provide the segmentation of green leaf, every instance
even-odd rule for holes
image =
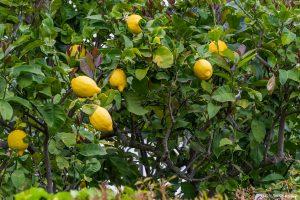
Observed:
[[[36,40],[32,42],[31,42],[28,44],[23,48],[22,49],[21,53],[20,54],[20,58],[24,56],[25,54],[31,50],[41,46],[43,43],[44,42],[40,40]]]
[[[135,74],[137,79],[140,80],[141,80],[146,76],[149,69],[149,67],[145,68],[147,69],[139,69],[135,70]]]
[[[23,171],[24,170],[15,170],[11,175],[11,179],[14,186],[19,189],[24,187],[25,179],[25,175]]]
[[[243,58],[240,62],[239,60],[238,67],[242,67],[243,66],[248,62],[254,58],[257,54],[258,53],[255,53],[251,55],[250,55],[247,57],[245,56],[249,54],[246,53],[243,57]]]
[[[44,189],[40,188],[33,188],[35,187],[31,188],[30,189],[15,195],[15,197],[14,195],[15,200],[36,200],[45,199],[49,199],[51,195],[47,193]]]
[[[82,107],[82,111],[88,115],[92,115],[95,111],[97,107],[97,105],[93,104],[84,104]]]
[[[85,17],[88,19],[97,20],[103,20],[103,19],[101,15],[93,15]]]
[[[126,106],[127,104],[127,109],[128,111],[137,115],[143,115],[147,113],[149,111],[145,109],[145,108],[141,106],[141,98],[140,98],[133,93],[131,92],[132,93],[128,93],[123,96],[125,96]]]
[[[251,124],[251,128],[252,132],[253,135],[255,140],[259,143],[261,143],[264,139],[266,132],[266,128],[264,123],[260,121],[254,120],[253,120]]]
[[[100,162],[95,158],[91,158],[91,159],[86,161],[86,165],[87,167],[84,173],[88,175],[89,176],[100,170],[101,166]]]
[[[261,145],[253,145],[255,146],[251,146],[250,156],[254,162],[254,163],[257,167],[263,159],[263,146]]]
[[[174,60],[172,52],[166,47],[164,46],[159,46],[155,51],[153,55],[153,62],[157,64],[159,66],[157,67],[166,68],[170,68],[173,64]]]
[[[51,16],[54,17],[54,16],[60,8],[62,4],[61,0],[53,0],[52,2],[51,0],[50,8]]]
[[[222,147],[228,145],[232,145],[232,141],[231,140],[227,138],[222,138],[224,139],[221,139],[219,143],[219,147]]]
[[[4,100],[0,100],[0,111],[1,115],[4,120],[10,120],[12,118],[13,114],[13,109],[10,104],[6,101]]]
[[[104,107],[110,105],[113,101],[115,97],[116,93],[116,90],[111,89],[107,90],[105,93],[101,93],[99,96],[101,102],[101,106]]]
[[[218,88],[218,89],[213,92],[212,97],[215,100],[219,102],[235,101],[235,96],[231,91],[230,87],[227,85],[225,85]]]
[[[3,98],[4,94],[6,91],[7,83],[6,85],[6,81],[1,75],[0,78],[0,98]]]
[[[271,181],[284,180],[284,177],[280,174],[276,173],[272,173],[264,177],[261,181],[266,182]]]
[[[203,90],[209,93],[212,93],[213,87],[211,83],[207,81],[203,80],[201,82],[201,86]]]
[[[31,103],[27,100],[17,96],[13,96],[15,97],[11,97],[4,99],[9,102],[13,102],[21,105],[29,109],[32,109],[32,107]]]
[[[126,35],[122,35],[125,43],[125,49],[132,48],[133,48],[133,43]]]
[[[211,103],[210,102],[207,106],[208,116],[209,114],[209,119],[213,118],[219,111],[221,108],[221,106],[218,106]]]
[[[78,145],[79,149],[79,153],[84,156],[100,156],[105,155],[107,154],[104,147],[102,147],[98,144],[80,144]]]
[[[300,71],[296,68],[295,68],[291,70],[284,70],[280,69],[279,72],[279,80],[281,85],[284,85],[288,79],[295,80],[293,81],[300,82]]]
[[[282,45],[287,45],[294,41],[296,38],[296,34],[292,32],[286,28],[284,28],[283,33],[281,36],[281,39]]]
[[[20,65],[22,66],[13,67],[11,72],[12,74],[12,76],[16,77],[20,75],[22,72],[26,72],[35,74],[44,76],[43,72],[41,70],[41,66],[33,64],[29,65]]]
[[[57,138],[59,138],[67,147],[71,147],[75,146],[76,142],[76,135],[73,133],[57,133]]]
[[[38,107],[38,109],[42,115],[42,116],[49,128],[54,130],[58,129],[62,126],[63,126],[66,119],[65,111],[61,105],[53,104],[49,104],[42,106]]]
[[[62,170],[64,169],[68,169],[69,168],[69,164],[68,160],[63,157],[59,156],[57,156],[56,159],[57,167]]]

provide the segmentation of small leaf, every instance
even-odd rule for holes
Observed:
[[[172,52],[166,47],[164,46],[159,46],[155,51],[153,57],[153,62],[157,64],[159,66],[157,67],[166,68],[170,68],[173,64],[174,60]]]
[[[267,88],[269,96],[270,94],[271,96],[275,88],[276,84],[276,80],[274,74],[273,75],[269,80],[267,84]]]
[[[133,42],[125,35],[123,35],[123,37],[125,45],[125,49],[132,48],[133,48]]]
[[[146,76],[149,69],[149,67],[145,68],[147,69],[139,69],[135,70],[135,74],[137,79],[140,80],[141,80]]]
[[[93,104],[84,104],[82,107],[82,111],[88,115],[92,115],[95,111],[97,107],[97,105]]]
[[[79,152],[81,155],[86,156],[98,156],[105,155],[107,154],[104,148],[105,147],[102,147],[98,144],[81,144],[79,145],[78,146],[80,151]]]
[[[284,180],[284,178],[281,174],[273,173],[271,174],[270,174],[264,177],[261,181],[265,182],[279,180]]]
[[[264,139],[266,132],[266,128],[264,123],[260,121],[254,120],[253,120],[251,124],[251,128],[252,132],[253,135],[255,140],[259,143],[261,143]]]
[[[232,145],[232,141],[231,140],[227,138],[222,138],[224,139],[221,139],[219,143],[219,147],[222,147],[228,145]]]
[[[53,104],[49,104],[42,106],[38,107],[38,109],[42,115],[42,116],[44,119],[49,128],[53,130],[59,129],[64,123],[66,119],[66,115],[64,110],[62,106],[61,105]]]
[[[85,17],[88,19],[99,20],[103,20],[102,15],[93,15]]]
[[[6,99],[5,100],[9,102],[14,102],[23,106],[29,109],[32,109],[32,107],[31,103],[27,100],[17,96],[13,96],[15,97],[10,97]]]
[[[286,28],[284,28],[283,33],[281,36],[281,39],[282,45],[287,45],[294,41],[296,38],[296,34],[292,32]]]
[[[22,188],[24,187],[25,179],[25,175],[23,171],[21,170],[16,170],[11,174],[11,178],[13,185],[17,188]]]
[[[4,100],[0,100],[0,111],[1,115],[4,120],[10,120],[12,118],[13,114],[13,109],[10,104],[6,101]]]
[[[76,142],[76,135],[73,133],[57,133],[57,138],[59,138],[67,147],[71,147],[75,146]]]
[[[149,111],[145,109],[145,108],[141,106],[141,99],[133,93],[127,93],[127,94],[123,96],[125,96],[126,106],[127,104],[127,109],[128,111],[137,115],[143,115],[147,113]]]
[[[208,116],[209,114],[209,119],[213,118],[219,111],[221,108],[221,106],[217,106],[211,103],[210,102],[207,106]]]
[[[202,79],[201,85],[202,89],[207,92],[210,93],[212,93],[212,88],[213,90],[212,84],[207,81],[203,80]]]
[[[217,101],[220,102],[235,101],[235,96],[231,91],[230,87],[227,85],[225,85],[220,87],[215,91],[213,93],[212,98]]]
[[[20,75],[20,73],[25,72],[26,72],[39,75],[44,76],[43,72],[41,70],[41,66],[33,64],[29,65],[20,65],[22,66],[13,67],[11,73],[13,74],[11,75],[16,77]]]

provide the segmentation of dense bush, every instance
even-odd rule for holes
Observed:
[[[168,4],[160,0],[51,0],[1,0],[0,5],[0,115],[0,147],[0,198],[9,197],[31,187],[43,187],[50,193],[78,189],[82,181],[89,187],[98,187],[99,183],[106,182],[111,185],[136,188],[136,183],[143,177],[168,179],[173,186],[167,190],[169,198],[180,188],[184,198],[194,198],[204,191],[211,195],[224,192],[233,197],[238,189],[251,187],[274,190],[278,192],[299,192],[300,124],[300,97],[299,93],[300,71],[300,15],[299,2],[291,0],[280,1],[262,0],[197,0],[169,0]],[[29,147],[23,145],[18,154],[7,140],[9,132],[17,129],[25,131],[27,135],[23,141],[20,135],[12,137],[12,143],[29,143]],[[93,79],[89,83],[93,89],[84,87],[82,82],[75,87],[80,87],[80,94],[71,88],[71,79],[83,74]],[[204,59],[212,65],[212,70],[207,62],[205,70],[193,68],[198,59]],[[99,126],[89,122],[95,110],[95,105],[105,108],[95,118]],[[122,69],[127,77],[119,73],[112,82],[109,75],[117,68]],[[142,17],[131,18],[132,22],[138,21],[139,25],[127,24],[126,20],[132,13]],[[79,98],[92,91],[90,97]],[[113,131],[108,127],[113,125]]]

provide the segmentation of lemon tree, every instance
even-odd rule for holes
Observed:
[[[300,72],[300,46],[299,5],[297,1],[214,0],[206,1],[180,0],[176,1],[142,0],[63,0],[37,1],[2,0],[0,5],[0,198],[12,199],[13,195],[27,189],[39,187],[43,188],[49,193],[96,187],[100,185],[127,186],[138,190],[143,179],[168,180],[169,186],[166,191],[171,199],[176,195],[184,199],[191,199],[206,192],[212,196],[219,193],[225,193],[234,199],[238,191],[252,187],[277,192],[299,190],[299,164],[300,98],[299,94]],[[162,198],[162,189],[156,189],[157,199]],[[23,134],[12,135],[16,131]]]

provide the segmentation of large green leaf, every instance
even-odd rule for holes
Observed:
[[[79,153],[84,156],[98,156],[105,155],[107,154],[104,147],[103,147],[98,144],[80,144],[78,145],[79,149]]]
[[[221,108],[221,106],[218,106],[211,103],[210,102],[207,106],[208,116],[209,114],[209,119],[213,118],[219,111]]]
[[[25,181],[25,175],[23,170],[16,170],[11,174],[11,178],[13,185],[17,188],[23,188]]]
[[[284,28],[282,36],[281,34],[281,39],[282,45],[287,45],[294,41],[296,38],[297,37],[295,33],[291,32],[289,29],[285,28]]]
[[[12,76],[15,76],[16,77],[20,75],[20,73],[25,72],[31,73],[44,76],[44,74],[41,70],[41,66],[33,64],[29,65],[23,65],[15,67],[12,68]]]
[[[32,109],[32,107],[31,103],[27,100],[23,98],[17,96],[11,97],[4,99],[9,102],[13,102],[23,106],[29,109]]]
[[[87,169],[86,167],[85,174],[87,174],[89,176],[100,170],[101,166],[100,162],[95,158],[92,158],[86,161],[86,163]]]
[[[270,174],[266,176],[262,179],[263,182],[274,181],[283,180],[284,178],[281,174],[275,173],[271,173],[273,174]]]
[[[212,97],[215,100],[219,102],[235,101],[235,96],[231,91],[230,87],[228,85],[224,85],[224,86],[219,87],[217,90],[213,92]]]
[[[125,96],[126,106],[127,104],[127,109],[128,111],[137,115],[143,115],[147,113],[149,111],[145,109],[145,108],[141,106],[141,98],[140,98],[133,93],[128,93],[123,96]]]
[[[75,146],[76,142],[76,135],[73,133],[57,133],[57,138],[59,138],[67,147],[71,147]]]
[[[61,105],[53,104],[49,104],[39,107],[38,108],[42,116],[49,128],[55,130],[62,126],[63,126],[64,123],[66,119],[66,115],[64,110],[62,106]]]
[[[12,118],[13,114],[13,109],[10,104],[6,101],[4,100],[0,100],[0,111],[1,115],[4,120],[10,120]]]
[[[255,120],[253,120],[251,124],[251,128],[252,132],[253,135],[255,140],[259,143],[261,143],[263,140],[265,136],[266,132],[265,124],[261,121]]]
[[[157,64],[159,66],[157,67],[166,68],[170,68],[173,64],[174,60],[172,52],[166,47],[164,46],[159,46],[155,51],[153,57],[153,62]]]

